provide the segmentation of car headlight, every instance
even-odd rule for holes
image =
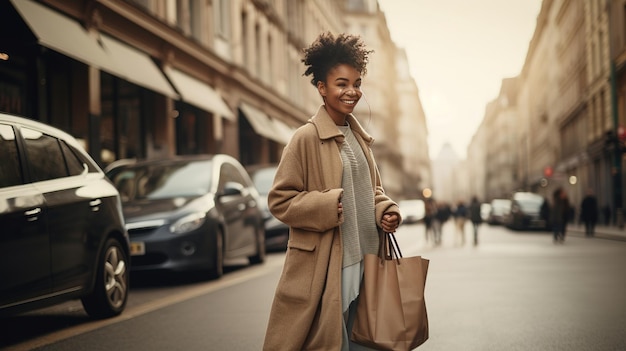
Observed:
[[[197,229],[203,225],[206,219],[206,213],[202,213],[198,212],[199,213],[193,213],[183,217],[178,220],[171,225],[170,226],[170,232],[177,234],[181,234],[189,232]]]

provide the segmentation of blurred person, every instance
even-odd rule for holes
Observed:
[[[591,237],[595,235],[595,228],[598,218],[598,206],[597,199],[594,194],[592,189],[588,189],[586,195],[581,202],[580,219],[584,223],[585,227],[585,234],[587,237]]]
[[[435,232],[434,223],[436,220],[437,208],[436,201],[431,197],[425,199],[425,214],[424,218],[425,230],[425,240],[427,244],[431,237],[434,241],[435,236]]]
[[[548,198],[544,196],[543,198],[543,202],[540,208],[540,218],[544,221],[545,225],[545,228],[549,230],[551,227],[550,208],[550,204]]]
[[[474,246],[478,245],[478,231],[479,227],[482,222],[481,211],[481,204],[476,196],[473,196],[469,208],[469,216],[473,226],[473,242]]]
[[[401,221],[399,207],[384,192],[379,172],[370,147],[373,139],[363,128],[352,113],[362,95],[361,84],[370,52],[359,36],[347,34],[334,35],[328,32],[319,35],[304,52],[305,76],[312,76],[311,83],[315,86],[323,101],[316,114],[297,130],[283,152],[268,199],[269,209],[275,217],[290,227],[289,242],[284,265],[273,300],[263,350],[343,350],[366,349],[349,341],[350,334],[363,273],[363,254],[377,254],[379,246],[379,231],[395,232]]]
[[[442,240],[442,233],[444,224],[451,218],[452,212],[450,206],[446,202],[442,202],[437,204],[437,212],[435,216],[435,220],[433,225],[434,231],[434,239],[435,245],[440,245]]]
[[[460,242],[460,245],[463,246],[465,245],[465,232],[464,230],[466,221],[468,217],[468,211],[463,201],[459,201],[454,211],[455,227],[455,232],[458,240],[455,240],[455,242]]]
[[[559,187],[554,191],[553,196],[553,202],[551,212],[551,220],[554,238],[554,243],[564,242],[566,233],[568,219],[570,212],[569,207],[570,207],[568,198],[567,194],[563,188]]]

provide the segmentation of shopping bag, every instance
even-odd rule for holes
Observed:
[[[364,275],[359,294],[356,314],[351,335],[351,341],[372,348],[382,350],[411,350],[422,344],[428,339],[429,331],[428,320],[424,295],[429,260],[420,256],[410,257],[402,257],[394,233],[384,233],[380,242],[379,255],[369,254],[364,255]]]

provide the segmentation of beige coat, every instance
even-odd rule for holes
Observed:
[[[342,248],[340,225],[343,221],[343,216],[338,215],[337,206],[343,191],[341,185],[343,168],[339,147],[345,138],[322,106],[307,124],[298,129],[285,149],[268,199],[269,207],[274,216],[290,226],[290,235],[285,264],[276,290],[263,349],[268,351],[299,350],[340,350],[342,343],[342,305],[341,290]],[[373,140],[362,128],[354,116],[350,115],[347,119],[367,158],[375,194],[376,221],[380,229],[383,213],[394,212],[399,215],[399,208],[384,192],[370,146]]]

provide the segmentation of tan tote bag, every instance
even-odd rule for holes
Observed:
[[[412,350],[425,342],[429,336],[428,320],[424,295],[429,260],[419,256],[403,258],[395,237],[394,233],[384,233],[380,243],[379,255],[368,254],[364,255],[364,275],[360,291],[355,319],[350,339],[354,342],[372,348],[380,350]]]

